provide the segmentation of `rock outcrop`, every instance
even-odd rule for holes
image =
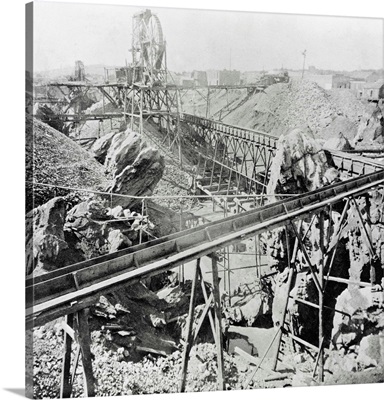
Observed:
[[[57,197],[31,211],[27,216],[27,235],[26,239],[27,257],[26,275],[39,274],[73,264],[77,262],[120,250],[131,246],[137,243],[141,231],[151,235],[154,226],[147,217],[128,209],[124,209],[120,206],[113,208],[108,207],[108,202],[92,197],[71,207],[71,200],[64,197]]]
[[[286,134],[280,137],[277,146],[277,150],[270,169],[271,174],[267,189],[267,194],[271,195],[286,194],[294,194],[305,193],[319,188],[324,186],[325,178],[333,173],[336,181],[338,175],[334,168],[328,164],[327,158],[325,153],[315,138],[311,130],[307,127],[293,129]],[[326,183],[332,183],[327,179]],[[272,202],[277,199],[271,199]]]
[[[366,148],[368,147],[373,148],[382,148],[384,144],[384,119],[383,112],[379,106],[377,106],[372,113],[366,113],[360,122],[358,129],[357,134],[354,139],[354,145],[359,147]]]
[[[64,197],[55,197],[45,204],[40,206],[28,213],[26,217],[27,227],[26,248],[32,251],[27,251],[26,270],[26,275],[30,275],[32,272],[39,274],[69,265],[83,259],[80,253],[68,244],[69,235],[65,233],[64,227],[66,216],[66,203]]]
[[[330,250],[337,244],[338,250],[332,269],[332,275],[357,281],[369,282],[370,280],[379,285],[383,276],[383,229],[379,222],[383,212],[383,195],[381,190],[376,190],[357,200],[359,212],[352,201],[347,214],[347,220],[337,241],[332,240],[340,215],[340,210],[335,206],[330,217],[324,219],[324,230],[331,233]],[[272,200],[278,199],[280,193],[305,193],[335,182],[340,179],[339,174],[328,162],[325,154],[308,129],[297,128],[279,139],[277,153],[271,168],[271,177],[267,190],[268,194],[273,195]],[[275,297],[273,307],[273,317],[276,324],[283,305],[279,298],[279,294],[286,284],[288,254],[287,245],[293,252],[295,236],[291,227],[284,229],[276,229],[264,235],[269,265],[279,271],[274,289]],[[318,299],[317,290],[313,281],[306,257],[299,246],[295,260],[297,276],[290,294],[317,304]],[[299,334],[308,341],[316,343],[317,337],[317,315],[308,306],[291,302],[288,307],[292,318],[296,319]],[[320,247],[320,230],[316,219],[309,218],[302,220],[296,228],[302,236],[308,231],[305,240],[306,252],[312,265],[316,269],[323,257]],[[329,282],[327,291],[332,295],[326,297],[327,306],[333,309],[337,297],[346,287],[334,282]],[[333,315],[330,313],[323,328],[331,333]],[[336,141],[347,143],[341,136]],[[360,219],[360,214],[363,219],[364,229]]]
[[[103,161],[106,168],[112,175],[114,181],[105,188],[106,191],[113,193],[132,197],[116,196],[112,196],[113,206],[120,205],[125,208],[135,206],[141,202],[133,197],[148,196],[152,194],[157,184],[162,177],[165,167],[164,157],[160,154],[158,150],[149,146],[138,133],[128,129],[115,134],[111,133],[96,141],[92,149],[94,155],[97,160]]]

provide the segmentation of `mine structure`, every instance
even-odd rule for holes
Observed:
[[[206,99],[206,118],[183,112],[181,104],[184,93],[189,91],[202,92],[200,87],[185,87],[168,82],[166,43],[158,17],[147,9],[133,17],[132,63],[116,70],[116,82],[112,82],[107,70],[104,83],[92,83],[86,80],[83,62],[77,60],[75,81],[49,83],[47,88],[58,88],[63,99],[38,98],[37,103],[61,102],[61,108],[55,117],[64,124],[80,124],[88,120],[106,121],[123,118],[132,131],[142,133],[144,121],[152,120],[163,135],[162,145],[172,150],[177,149],[180,164],[185,143],[192,144],[194,161],[193,181],[201,199],[211,199],[213,209],[219,209],[223,214],[219,219],[206,222],[203,215],[196,214],[194,227],[147,241],[120,251],[95,258],[26,279],[26,329],[38,327],[60,317],[65,317],[62,327],[65,338],[60,396],[71,397],[75,372],[81,356],[84,373],[84,392],[88,397],[96,394],[90,346],[89,309],[101,295],[126,287],[158,274],[188,265],[193,275],[179,383],[179,391],[185,391],[190,353],[204,321],[208,317],[217,352],[218,380],[220,390],[227,389],[224,369],[223,314],[220,290],[220,273],[231,298],[231,274],[235,267],[229,263],[229,249],[250,238],[254,239],[255,268],[260,283],[266,277],[261,274],[262,235],[278,229],[283,241],[288,273],[280,298],[283,304],[278,318],[274,323],[275,333],[263,358],[252,362],[256,367],[251,378],[244,387],[248,387],[269,351],[273,352],[273,368],[275,372],[287,343],[304,350],[315,360],[313,376],[320,383],[324,381],[324,361],[331,334],[325,327],[325,319],[340,311],[334,308],[332,289],[352,285],[372,288],[377,285],[375,261],[377,257],[371,234],[371,219],[361,206],[374,193],[384,190],[384,168],[382,163],[364,156],[364,151],[325,150],[328,161],[344,178],[305,193],[280,192],[275,195],[276,201],[270,202],[271,195],[268,190],[279,138],[265,132],[231,125],[209,118],[210,94],[216,90],[246,88],[251,91],[264,89],[269,82],[259,85],[207,86],[207,92],[200,95]],[[339,243],[353,214],[368,249],[371,268],[368,280],[362,281],[333,274],[332,269],[339,250]],[[303,338],[287,318],[288,303],[292,302],[312,308],[316,312],[318,341],[314,344]],[[308,269],[316,291],[316,304],[290,292],[299,272],[299,263]],[[114,107],[114,111],[88,112],[81,107],[81,102],[90,90],[95,90]],[[314,263],[308,244],[308,236],[315,227],[319,235],[318,262]],[[201,264],[202,257],[209,257],[212,277],[211,293],[206,289]],[[200,285],[204,296],[204,306],[195,325],[196,293]],[[75,340],[79,345],[75,358],[71,358],[72,344]],[[378,302],[382,301],[382,292],[377,292]],[[138,198],[144,205],[147,197]]]

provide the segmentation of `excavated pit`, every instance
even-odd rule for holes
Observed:
[[[223,122],[282,134],[268,185],[268,194],[304,193],[341,179],[321,146],[325,140],[341,132],[349,143],[355,141],[361,145],[380,146],[382,119],[379,112],[365,120],[371,110],[357,104],[347,93],[342,97],[306,83],[280,84],[269,87],[264,94],[245,95],[240,91],[234,91],[232,101],[224,105],[219,94],[212,109],[212,117],[223,116]],[[178,376],[191,286],[191,265],[185,265],[183,280],[178,270],[152,278],[122,293],[114,293],[104,297],[91,309],[92,350],[95,355],[96,378],[105,380],[108,372],[101,372],[106,365],[109,374],[120,374],[124,371],[133,378],[130,386],[119,385],[122,394],[157,392],[156,382],[163,391],[173,391],[172,384]],[[42,239],[28,244],[34,248],[35,262],[30,261],[26,272],[39,274],[64,265],[128,247],[138,242],[139,236],[133,221],[149,230],[154,237],[160,237],[186,227],[186,221],[179,214],[179,199],[159,199],[148,205],[148,218],[143,217],[141,204],[116,198],[110,203],[107,195],[91,196],[80,191],[75,198],[66,191],[39,188],[36,194],[36,204],[42,207],[31,214],[29,219]],[[72,146],[66,154],[96,165],[91,168],[72,168],[73,176],[66,170],[58,168],[55,183],[124,194],[141,195],[145,194],[182,196],[190,193],[190,171],[196,162],[192,152],[186,152],[183,161],[187,164],[183,170],[178,169],[174,156],[159,146],[159,134],[153,124],[145,124],[144,138],[126,129],[104,135],[87,153],[68,139],[40,122],[34,121],[34,126],[44,139],[50,137],[62,147]],[[294,248],[294,237],[291,230],[286,234],[278,229],[263,237],[264,248],[263,259],[268,264],[262,273],[276,273],[257,285],[248,284],[255,275],[239,272],[234,279],[230,305],[225,295],[222,300],[226,324],[224,334],[227,367],[233,374],[233,387],[241,386],[250,371],[236,351],[236,347],[253,357],[262,357],[274,332],[273,327],[282,306],[277,300],[279,291],[285,284],[288,248]],[[329,282],[327,289],[330,295],[325,298],[325,307],[348,309],[354,316],[353,324],[338,319],[333,310],[324,310],[326,348],[332,343],[346,350],[342,360],[335,361],[329,353],[327,368],[333,374],[329,381],[335,380],[335,365],[345,366],[344,371],[357,371],[373,362],[359,354],[359,361],[346,362],[361,341],[383,333],[382,308],[374,308],[372,296],[364,292],[365,309],[350,308],[344,283]],[[354,225],[341,238],[333,270],[334,276],[347,279],[352,276],[362,281],[369,281],[372,271],[364,246],[361,229]],[[215,373],[213,339],[207,319],[202,326],[201,335],[192,355],[190,389],[197,390],[213,388],[212,377]],[[375,279],[379,283],[382,277],[384,246],[382,219],[383,192],[369,193],[362,208],[374,225],[373,235],[381,264],[375,264]],[[297,331],[301,338],[316,345],[318,341],[318,314],[303,303],[295,308],[290,304],[288,308],[293,316]],[[304,366],[314,364],[304,351],[287,346],[285,361],[291,374],[283,384],[299,385],[308,382]],[[318,298],[307,267],[302,263],[291,290],[316,304]],[[61,344],[62,336],[54,322],[34,331],[37,353],[45,341],[54,338]],[[48,382],[44,372],[48,361],[39,361],[35,361],[37,385],[48,387],[46,394],[55,394],[58,375]],[[41,140],[34,151],[38,168],[33,171],[38,174],[53,160],[44,153],[50,145]],[[245,251],[234,251],[230,262],[253,265],[251,258],[241,253],[256,251],[251,241],[245,241]],[[318,227],[314,226],[308,241],[313,251],[309,256],[316,262],[318,243]],[[150,370],[153,383],[139,384],[135,376],[144,369]],[[210,284],[209,264],[206,260],[202,265],[204,277]],[[192,214],[196,203],[187,199],[182,206]],[[203,308],[202,295],[199,291],[197,319]],[[199,380],[203,367],[210,373],[203,377],[201,385],[193,382]],[[303,113],[299,113],[311,101],[319,104]],[[52,361],[58,364],[57,350],[52,347]],[[39,182],[52,181],[42,173],[37,177]],[[356,212],[352,208],[349,212],[353,224]],[[335,207],[333,212],[340,215],[343,209]],[[288,102],[288,93],[295,98],[295,102]],[[81,393],[81,385],[77,383],[75,392]],[[340,143],[332,144],[339,148],[344,139],[340,137]],[[159,382],[155,376],[164,376],[163,382]],[[144,175],[148,181],[144,184],[140,179]],[[66,159],[68,167],[74,162]],[[311,221],[305,220],[304,229]]]

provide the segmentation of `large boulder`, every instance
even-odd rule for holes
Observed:
[[[363,118],[361,119],[357,134],[354,139],[354,146],[358,145],[361,147],[382,146],[384,143],[384,118],[382,110],[377,106],[374,111],[370,114],[365,114]]]
[[[325,182],[325,177],[330,169],[334,170],[328,163],[326,155],[319,144],[316,140],[311,130],[308,128],[297,128],[293,129],[286,134],[280,137],[277,146],[277,150],[270,169],[271,173],[267,189],[267,194],[274,195],[292,193],[296,194],[301,193],[305,193],[319,188],[323,186]]]
[[[132,246],[132,242],[128,239],[128,237],[124,235],[121,231],[117,229],[114,229],[109,232],[108,238],[109,246],[109,253],[112,253],[121,249]]]
[[[100,162],[102,165],[105,162],[109,148],[110,148],[112,141],[116,134],[116,132],[112,131],[95,141],[90,150],[96,160]]]
[[[131,165],[126,166],[115,178],[111,185],[107,190],[113,193],[127,195],[136,197],[145,196],[149,196],[152,194],[155,187],[162,177],[165,166],[164,159],[155,148],[147,147],[140,151],[136,158]],[[112,196],[113,205],[120,205],[124,207],[130,207],[140,203],[140,199],[136,199],[127,197]]]
[[[105,188],[105,191],[118,194],[130,196],[130,197],[112,196],[113,206],[120,205],[124,208],[132,207],[140,203],[140,200],[134,199],[132,197],[144,196],[148,196],[152,194],[155,187],[162,177],[164,172],[165,166],[164,158],[157,149],[151,147],[144,141],[142,136],[138,133],[127,128],[124,132],[112,133],[96,141],[92,149],[95,158],[104,163],[106,168],[112,175],[114,181]]]
[[[128,165],[132,165],[142,149],[148,146],[147,145],[139,133],[127,129],[125,132],[120,132],[113,137],[105,162],[105,165],[109,171],[113,171],[114,176],[119,175]]]
[[[333,346],[338,349],[341,347],[345,348],[351,346],[351,338],[354,344],[358,343],[361,339],[364,333],[364,329],[369,327],[366,322],[370,319],[371,328],[380,329],[384,329],[383,313],[383,303],[384,301],[383,292],[372,292],[370,287],[359,288],[357,285],[350,284],[348,288],[343,291],[337,299],[335,309],[339,311],[335,313],[333,320],[332,339]],[[365,310],[376,310],[376,313],[368,312]],[[351,333],[357,336],[352,339]],[[376,306],[381,303],[381,308]]]
[[[67,242],[67,238],[64,231],[64,227],[66,216],[66,203],[64,197],[55,197],[46,203],[32,210],[27,216],[27,223],[30,225],[27,227],[26,248],[33,250],[27,252],[26,269],[26,274],[30,275],[31,273],[38,274],[53,270],[81,260],[81,255],[69,246]]]
[[[380,364],[384,364],[384,334],[379,335],[369,335],[363,338],[360,343],[357,359],[361,367],[365,367],[376,366]]]

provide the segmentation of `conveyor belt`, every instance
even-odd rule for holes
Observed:
[[[376,186],[384,184],[384,169],[373,173],[355,178],[316,190],[312,192],[281,201],[196,228],[185,231],[116,253],[67,267],[28,281],[26,291],[27,305],[26,316],[27,328],[40,325],[58,317],[77,311],[94,303],[101,294],[113,291],[138,281],[144,277],[151,276],[212,253],[224,247],[265,231],[284,225],[290,220],[313,213],[331,204],[341,202],[343,198],[364,193]]]
[[[365,157],[336,150],[326,150],[332,157],[332,159],[338,170],[347,172],[352,175],[362,175],[370,173],[384,169],[384,163]]]

